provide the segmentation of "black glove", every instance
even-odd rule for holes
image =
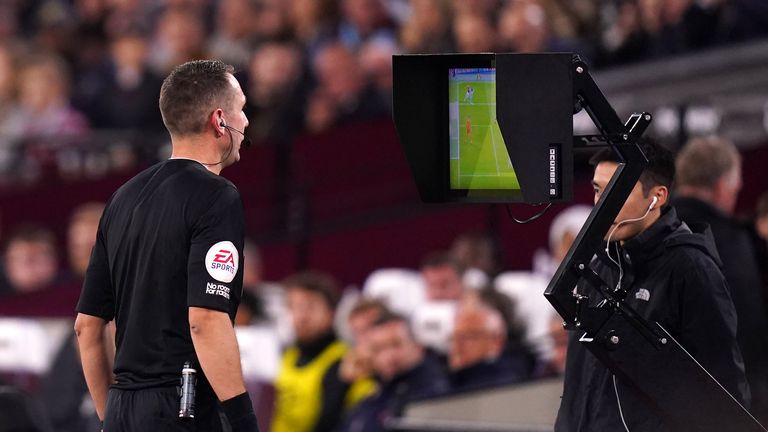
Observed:
[[[232,432],[259,432],[256,416],[254,412],[251,400],[248,393],[244,393],[222,402],[223,409],[232,428]]]

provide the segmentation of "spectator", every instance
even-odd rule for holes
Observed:
[[[373,378],[372,355],[370,340],[370,330],[378,319],[385,314],[389,313],[384,304],[378,300],[360,298],[352,307],[347,317],[347,322],[351,335],[351,346],[342,359],[339,371],[339,375],[342,381],[350,384],[349,398],[355,402],[361,401],[373,394],[377,389],[377,385]]]
[[[28,294],[43,291],[52,287],[55,283],[59,274],[58,258],[54,234],[47,229],[33,224],[18,229],[8,237],[3,258],[4,270],[9,283],[10,293],[15,294]]]
[[[756,253],[748,231],[731,217],[742,185],[741,174],[741,157],[733,144],[718,137],[693,138],[683,148],[676,159],[677,181],[677,196],[672,202],[682,220],[689,224],[709,224],[722,262],[722,268],[738,318],[737,339],[744,359],[746,376],[752,395],[752,405],[754,412],[768,415],[768,316],[764,307],[763,286]]]
[[[459,392],[497,385],[509,384],[521,381],[528,377],[529,371],[524,362],[518,362],[504,355],[507,339],[506,325],[498,311],[475,300],[467,299],[461,303],[457,311],[451,341],[448,362],[451,372],[451,383],[452,391]]]
[[[81,364],[75,335],[66,338],[54,356],[49,370],[41,377],[39,397],[43,405],[46,414],[56,432],[97,432],[101,430],[101,425],[87,387]],[[74,309],[73,305],[70,309]]]
[[[317,273],[302,273],[288,278],[283,284],[286,290],[288,306],[293,321],[296,343],[283,354],[280,371],[275,383],[276,393],[276,403],[271,431],[276,432],[328,431],[337,427],[342,416],[350,386],[339,378],[339,370],[341,359],[347,349],[346,345],[338,340],[333,330],[334,313],[339,299],[338,287],[330,277]]]
[[[0,119],[2,119],[7,113],[14,102],[15,57],[9,44],[0,44]]]
[[[242,295],[240,303],[237,310],[234,322],[234,326],[248,326],[257,322],[263,315],[263,311],[262,306],[259,302],[259,300],[253,292],[244,289]]]
[[[36,53],[26,57],[19,70],[17,83],[18,103],[9,113],[0,126],[8,138],[23,143],[25,153],[43,163],[50,162],[55,150],[71,144],[70,140],[81,137],[88,128],[88,124],[84,116],[69,105],[69,70],[61,58],[54,54],[44,53]]]
[[[79,356],[76,337],[73,333],[59,348],[52,360],[51,367],[41,380],[40,397],[49,419],[57,432],[95,432],[100,430],[100,423],[94,405],[87,388]],[[100,202],[90,202],[82,204],[73,210],[67,231],[67,251],[72,280],[67,286],[57,287],[57,290],[69,290],[69,295],[55,299],[64,304],[62,308],[66,309],[66,315],[70,317],[75,308],[96,238],[98,227],[105,205]],[[110,331],[107,337],[114,337],[114,333]],[[109,343],[114,349],[114,339]]]
[[[341,44],[331,44],[321,49],[314,60],[313,69],[318,85],[310,97],[307,109],[306,126],[310,131],[317,132],[324,130],[333,125],[355,120],[364,120],[388,114],[385,104],[371,87],[367,85],[356,56]]]
[[[15,105],[14,85],[16,72],[15,57],[12,49],[10,45],[6,43],[0,43],[0,125],[6,124],[5,119],[9,114]],[[0,176],[8,171],[14,161],[13,144],[5,129],[0,129]]]
[[[393,79],[392,56],[398,53],[398,48],[395,42],[387,39],[379,38],[375,38],[368,41],[360,48],[359,59],[362,70],[378,97],[385,105],[387,111],[391,111],[392,107]]]
[[[567,254],[581,229],[592,211],[592,207],[584,205],[574,205],[562,211],[553,219],[549,229],[548,240],[549,252],[538,251],[534,257],[534,271],[540,274],[546,279],[551,279],[557,269]]]
[[[464,294],[465,288],[462,278],[464,270],[460,262],[448,253],[444,252],[435,252],[428,255],[422,264],[421,271],[425,284],[427,301],[459,301]]]
[[[495,51],[497,46],[495,29],[486,15],[475,13],[455,14],[453,25],[453,33],[455,38],[456,52],[463,53],[491,52]]]
[[[258,246],[251,239],[246,239],[244,246],[243,269],[243,292],[244,298],[241,303],[245,303],[243,313],[250,312],[250,320],[241,315],[241,325],[246,321],[253,324],[265,325],[272,328],[277,334],[278,339],[283,346],[293,340],[293,325],[286,306],[286,294],[284,289],[280,284],[264,280],[262,255]],[[242,313],[238,309],[238,314]]]
[[[499,269],[498,256],[498,251],[494,242],[489,236],[481,233],[466,233],[460,235],[455,238],[451,246],[450,253],[460,264],[465,270],[463,280],[465,285],[474,288],[481,288],[487,285],[490,279],[496,275]]]
[[[256,37],[259,42],[283,40],[289,40],[291,28],[288,13],[288,6],[284,0],[263,0],[258,3],[257,14],[255,21],[250,24],[253,25]]]
[[[616,19],[610,22],[607,28],[602,35],[603,57],[599,59],[598,65],[636,62],[648,57],[650,53],[650,36],[643,26],[643,16],[640,11],[640,6],[636,0],[623,0],[616,5]]]
[[[164,130],[157,104],[162,79],[150,70],[148,62],[148,43],[144,36],[136,31],[130,31],[115,36],[110,45],[111,68],[104,80],[104,87],[96,97],[94,105],[96,109],[93,115],[94,125],[108,129],[119,129],[160,133]]]
[[[303,103],[306,96],[306,86],[300,48],[292,43],[268,42],[261,45],[254,53],[250,61],[248,93],[249,99],[249,117],[252,121],[247,131],[255,142],[268,142],[272,139],[282,143],[290,141],[304,122]]]
[[[527,379],[538,365],[540,360],[531,349],[530,344],[524,339],[526,330],[525,325],[520,319],[516,304],[507,296],[492,287],[488,286],[465,297],[465,301],[476,301],[478,304],[497,311],[504,322],[506,337],[504,352],[504,356],[523,377]]]
[[[69,261],[69,265],[74,277],[82,283],[90,259],[92,248],[96,241],[96,236],[100,219],[105,206],[102,202],[90,202],[81,205],[76,208],[71,215],[67,233],[67,252]],[[75,302],[71,305],[74,309]]]
[[[488,17],[490,18],[499,6],[499,0],[453,0],[451,4],[456,15],[476,14]]]
[[[352,382],[356,380],[370,378],[372,374],[370,344],[367,337],[370,329],[375,321],[388,312],[384,303],[378,300],[361,298],[353,306],[349,313],[347,320],[348,326],[350,330],[352,342],[352,347],[344,356],[340,369],[340,375],[345,382]]]
[[[451,39],[450,34],[451,12],[450,3],[444,0],[411,0],[411,14],[400,30],[400,40],[404,51],[410,53],[431,53],[452,51]]]
[[[368,334],[372,354],[371,361],[372,368],[379,382],[380,388],[378,392],[361,402],[345,420],[340,430],[346,432],[371,432],[384,431],[387,420],[402,414],[402,410],[406,403],[412,400],[436,396],[448,392],[448,384],[443,371],[438,361],[424,350],[415,340],[410,330],[407,320],[397,315],[385,314],[374,323]]]
[[[509,2],[504,9],[499,20],[499,36],[501,48],[506,51],[520,52],[525,53],[547,51],[549,46],[551,35],[546,13],[540,2],[533,0]]]
[[[380,0],[340,0],[342,15],[342,19],[339,29],[339,39],[341,43],[353,52],[358,51],[365,42],[374,39],[383,39],[388,41],[395,42],[395,37],[392,28],[393,24],[389,17]]]
[[[440,251],[429,254],[421,265],[421,274],[424,284],[425,302],[417,306],[412,317],[413,332],[418,342],[442,355],[448,351],[451,332],[455,315],[456,307],[465,294],[467,288],[464,282],[465,268],[449,252]]]
[[[192,8],[168,8],[159,18],[153,43],[150,52],[149,62],[154,72],[161,76],[166,76],[174,66],[190,61],[208,58],[208,54],[205,49],[205,39],[206,35],[204,23],[199,12]]]
[[[216,30],[208,41],[208,49],[212,56],[232,65],[237,69],[245,67],[248,63],[252,46],[256,38],[257,28],[254,24],[259,14],[256,2],[249,0],[223,0],[218,3],[216,18]]]
[[[309,62],[313,63],[318,50],[336,38],[339,19],[338,0],[291,0],[288,12],[288,19],[294,36],[298,43],[304,47],[308,55]]]

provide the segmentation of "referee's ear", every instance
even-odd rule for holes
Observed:
[[[210,114],[208,122],[212,128],[217,139],[225,135],[225,131],[226,123],[224,119],[224,111],[220,108],[218,108]]]

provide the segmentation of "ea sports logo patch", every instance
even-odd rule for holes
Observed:
[[[237,272],[239,260],[239,255],[237,250],[233,243],[229,241],[222,241],[213,245],[208,251],[206,255],[205,262],[206,269],[212,278],[221,282],[228,283],[233,280]]]

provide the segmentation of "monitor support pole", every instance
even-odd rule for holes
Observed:
[[[733,430],[744,431],[768,431],[700,366],[661,324],[644,319],[624,302],[625,291],[611,289],[589,266],[592,256],[602,247],[604,237],[642,173],[648,162],[637,142],[652,120],[649,113],[632,114],[627,122],[623,123],[591,77],[586,64],[574,55],[573,66],[575,111],[584,108],[599,130],[600,135],[575,137],[574,145],[584,147],[598,141],[607,143],[622,161],[545,291],[545,296],[563,318],[566,329],[582,334],[579,341],[623,382],[636,388],[653,410],[678,430],[713,431]],[[607,300],[596,307],[590,306],[588,298],[573,291],[580,279],[586,279]]]

